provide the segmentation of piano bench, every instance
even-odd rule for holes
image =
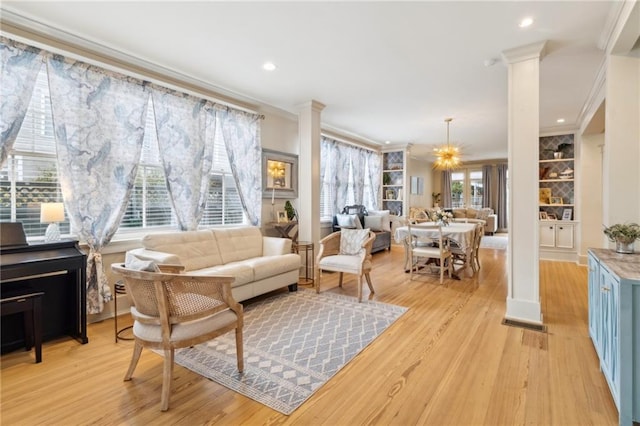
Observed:
[[[35,345],[35,351],[36,363],[42,362],[42,300],[43,292],[33,292],[0,299],[1,309],[0,308],[1,316],[23,312],[24,318],[24,323],[25,345],[28,351]]]

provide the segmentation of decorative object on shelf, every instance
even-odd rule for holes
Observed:
[[[555,214],[553,213],[548,213],[547,215],[547,219],[550,220],[557,220],[557,218]]]
[[[460,150],[459,148],[450,144],[449,135],[449,128],[450,122],[454,119],[450,118],[446,118],[445,121],[447,124],[447,141],[446,145],[434,149],[436,159],[433,168],[439,170],[453,170],[458,168],[462,165]]]
[[[566,143],[560,143],[556,149],[553,154],[555,160],[556,159],[560,159],[564,158],[565,150],[570,147],[572,146],[572,144]]]
[[[561,205],[563,204],[563,200],[562,197],[553,197],[553,196],[549,198],[549,204],[554,205]]]
[[[566,170],[560,173],[560,179],[573,179],[573,176],[574,172],[571,168],[567,168]]]
[[[288,220],[291,221],[295,219],[297,219],[297,212],[289,200],[287,200],[284,205],[284,208],[286,212]]]
[[[45,241],[49,242],[60,241],[60,232],[58,222],[64,222],[64,208],[63,203],[59,202],[54,203],[41,203],[41,211],[40,222],[49,224],[45,232]]]
[[[558,177],[558,173],[556,172],[551,172],[550,174],[549,172],[548,178],[551,179],[557,179]]]
[[[563,220],[571,220],[572,218],[572,209],[563,209],[562,221]]]
[[[539,170],[539,180],[544,180],[546,177],[549,170],[549,167],[540,167]]]
[[[548,220],[548,214],[546,212],[542,211],[540,211],[539,214],[539,219],[542,220]]]
[[[385,198],[388,200],[394,200],[395,198],[395,191],[392,189],[387,189],[385,193]]]
[[[383,173],[383,185],[389,185],[391,182],[391,178],[389,174],[387,173]]]
[[[430,220],[440,225],[444,226],[448,226],[450,221],[454,217],[452,213],[439,208],[430,212]]]
[[[603,231],[609,240],[616,243],[616,252],[627,254],[634,253],[634,242],[640,239],[640,226],[636,223],[627,223],[623,224],[615,224],[609,227],[605,227]]]
[[[548,204],[551,196],[551,189],[549,188],[539,188],[539,203],[542,204]]]

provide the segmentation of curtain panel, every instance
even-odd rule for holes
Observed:
[[[490,165],[484,165],[482,169],[482,181],[484,193],[483,196],[483,202],[482,206],[486,208],[493,208],[493,194],[492,179],[493,167]]]
[[[206,206],[212,162],[216,121],[212,103],[189,95],[153,85],[152,92],[159,149],[165,174],[167,188],[180,230],[196,230]]]
[[[441,187],[442,199],[443,207],[450,208],[452,207],[451,178],[451,171],[447,170],[443,170],[441,174]]]
[[[58,173],[65,206],[73,227],[90,248],[87,261],[87,312],[91,314],[102,312],[104,302],[111,300],[111,293],[103,267],[101,253],[102,248],[108,244],[118,228],[124,213],[134,185],[143,141],[149,93],[147,86],[144,82],[54,54],[47,62],[58,164]]]
[[[380,199],[381,187],[382,163],[382,156],[378,152],[366,151],[368,159],[368,174],[367,179],[370,181],[368,186],[370,193],[368,197],[370,205],[370,210],[379,210],[378,200]],[[367,201],[367,197],[365,197],[365,201]]]
[[[262,202],[262,184],[261,169],[262,159],[260,133],[260,115],[221,107],[216,112],[223,132],[223,136],[233,176],[237,186],[241,202],[250,223],[255,226],[260,226]]]
[[[508,164],[497,164],[498,178],[497,211],[496,211],[498,218],[498,229],[505,229],[508,227],[507,208],[507,184]]]
[[[1,134],[0,145],[0,167],[4,165],[9,153],[13,146],[23,122],[31,99],[38,73],[43,64],[45,53],[40,49],[22,44],[0,36],[0,90],[1,94],[0,111],[0,130]]]

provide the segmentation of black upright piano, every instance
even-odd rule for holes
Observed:
[[[43,292],[42,307],[43,341],[51,340],[66,335],[71,336],[84,344],[88,342],[86,320],[86,256],[80,249],[76,240],[64,240],[48,243],[37,243],[27,244],[23,230],[20,236],[21,225],[17,228],[12,224],[2,223],[0,227],[2,238],[0,249],[0,294],[3,298],[28,293]],[[18,314],[2,316],[1,332],[2,354],[25,346],[22,317]]]

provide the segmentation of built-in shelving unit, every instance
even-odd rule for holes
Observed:
[[[382,189],[382,204],[383,210],[389,210],[393,215],[402,216],[405,211],[405,201],[406,197],[405,190],[405,184],[406,176],[405,172],[406,162],[406,156],[404,148],[395,150],[383,152]]]
[[[565,259],[569,260],[577,252],[575,240],[576,229],[575,194],[575,176],[576,154],[573,134],[540,137],[539,156],[539,239],[541,251],[541,258]]]

